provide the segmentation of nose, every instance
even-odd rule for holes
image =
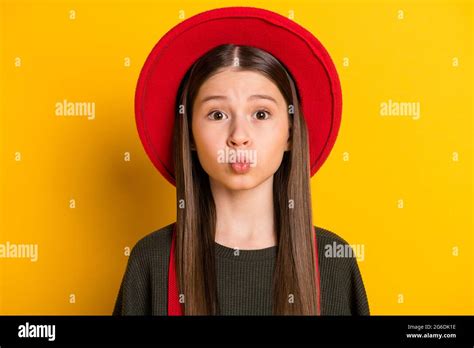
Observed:
[[[243,147],[247,147],[251,145],[251,138],[249,133],[249,129],[248,122],[245,116],[238,116],[233,118],[231,126],[231,131],[227,141],[227,145],[234,148]]]

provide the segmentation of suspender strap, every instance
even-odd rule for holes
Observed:
[[[321,301],[320,280],[319,259],[318,252],[318,248],[317,239],[314,227],[313,225],[312,232],[313,230],[313,234],[315,249],[315,265],[316,279],[317,299],[317,315],[321,315]]]
[[[176,247],[176,222],[173,227],[171,248],[170,253],[169,263],[168,282],[168,316],[178,316],[183,315],[182,305],[179,301],[178,284],[176,276],[175,250]]]

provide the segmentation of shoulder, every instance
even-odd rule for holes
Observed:
[[[315,226],[315,231],[317,239],[317,244],[319,257],[321,264],[329,264],[340,269],[349,272],[352,267],[357,266],[356,260],[357,252],[344,238],[329,230]]]
[[[316,235],[317,237],[318,247],[319,245],[320,240],[322,244],[332,243],[334,242],[342,244],[348,245],[348,242],[337,234],[329,230],[322,228],[323,227],[314,226]]]
[[[148,261],[158,258],[168,257],[169,255],[171,244],[173,227],[174,223],[171,223],[152,232],[146,235],[136,242],[135,246],[132,249],[130,256],[133,259],[142,259]]]
[[[358,261],[364,261],[364,244],[349,244],[344,238],[333,232],[323,228],[314,226],[317,239],[318,255],[322,296],[323,301],[322,306],[323,314],[330,315],[365,315],[370,314],[363,280],[358,265]]]
[[[170,224],[144,236],[135,244],[130,253],[127,265],[117,298],[113,313],[119,315],[165,315],[167,310],[166,295],[169,258],[173,225],[174,224]]]
[[[351,245],[343,238],[337,234],[329,230],[315,226],[315,231],[317,239],[318,255],[322,270],[325,268],[336,268],[338,272],[343,272],[349,274],[353,272],[358,272],[357,260],[363,260],[363,252],[364,250],[363,245]]]
[[[141,273],[147,280],[151,278],[161,278],[165,276],[167,272],[169,262],[171,242],[172,241],[173,223],[156,230],[146,235],[137,241],[130,253],[128,263],[129,273],[134,274]]]

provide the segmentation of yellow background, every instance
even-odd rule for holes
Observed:
[[[2,1],[0,9],[0,113],[0,183],[0,243],[38,243],[40,256],[36,263],[26,259],[0,258],[0,314],[111,314],[127,260],[124,250],[147,234],[175,220],[175,189],[157,172],[143,150],[135,126],[133,104],[137,78],[146,57],[159,38],[180,21],[183,10],[186,18],[210,8],[240,5],[263,7],[286,16],[294,15],[294,20],[315,34],[329,51],[339,72],[343,91],[343,117],[338,140],[327,162],[311,181],[315,224],[339,234],[350,243],[365,245],[365,261],[359,262],[373,314],[474,314],[473,291],[472,149],[473,145],[472,2],[463,1],[233,1]],[[55,116],[55,104],[63,100],[96,102],[96,119]],[[421,118],[380,116],[380,103],[390,100],[421,103]],[[129,152],[131,161],[124,161],[124,153]],[[76,208],[70,208],[70,199],[75,199]],[[21,162],[14,159],[20,152]]]

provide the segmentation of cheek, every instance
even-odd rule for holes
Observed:
[[[278,167],[280,163],[287,145],[288,138],[289,136],[288,125],[282,124],[284,125],[279,125],[270,131],[263,134],[259,137],[259,150],[257,156],[261,156],[257,160],[264,162],[266,166],[270,166],[272,167],[276,165]]]
[[[280,166],[283,158],[284,152],[281,147],[273,146],[266,146],[257,154],[258,158],[257,157],[257,162],[259,169],[264,175],[271,174],[275,173]]]
[[[200,162],[202,166],[205,170],[211,168],[215,167],[217,164],[217,157],[218,151],[221,147],[222,141],[219,132],[212,131],[209,129],[205,130],[196,126],[193,135],[196,146],[198,157]]]

